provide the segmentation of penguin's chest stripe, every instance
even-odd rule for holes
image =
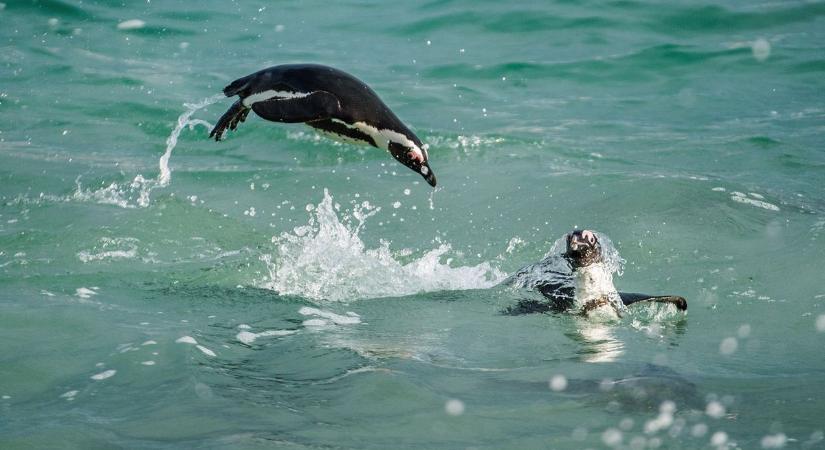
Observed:
[[[364,122],[355,122],[353,125],[337,119],[332,119],[333,122],[340,124],[348,128],[357,130],[371,137],[376,147],[389,150],[389,144],[392,142],[404,146],[408,151],[412,153],[412,159],[416,159],[422,162],[426,160],[425,150],[420,148],[410,139],[402,133],[388,129],[379,129]]]
[[[315,92],[296,92],[272,90],[261,91],[243,98],[242,102],[245,107],[250,108],[255,103],[272,99],[283,100],[307,97]]]

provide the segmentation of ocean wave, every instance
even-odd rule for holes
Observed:
[[[736,62],[732,58],[750,54],[750,48],[735,48],[707,50],[690,46],[667,43],[619,54],[605,55],[570,61],[512,61],[486,65],[459,63],[441,64],[426,69],[426,76],[434,78],[463,78],[496,80],[541,79],[575,79],[580,82],[601,82],[613,80],[642,82],[659,73],[679,72],[686,66],[699,64],[716,60],[721,60],[727,63]]]
[[[819,3],[812,3],[786,8],[771,8],[758,11],[735,11],[713,5],[691,6],[676,8],[671,12],[662,13],[658,10],[656,18],[648,22],[646,26],[650,29],[668,34],[689,33],[705,33],[716,32],[728,34],[738,31],[755,30],[763,31],[769,28],[801,22],[810,21],[818,16],[825,15],[825,4]]]
[[[497,14],[492,14],[488,12],[478,13],[469,11],[451,12],[432,16],[412,22],[400,27],[394,27],[390,30],[405,35],[424,35],[446,29],[453,30],[457,27],[462,26],[478,28],[483,32],[506,33],[520,33],[541,32],[549,30],[563,30],[589,28],[605,28],[613,26],[617,23],[610,18],[591,15],[576,17],[565,17],[555,14],[546,13],[530,10],[508,11]]]

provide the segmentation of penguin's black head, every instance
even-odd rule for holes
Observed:
[[[570,263],[574,269],[581,267],[585,267],[602,261],[602,248],[595,233],[589,230],[575,230],[567,235],[566,244],[566,251],[564,256]]]

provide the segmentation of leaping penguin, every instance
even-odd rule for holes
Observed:
[[[226,129],[235,130],[239,123],[244,122],[251,109],[265,120],[287,123],[304,123],[338,140],[368,145],[388,150],[395,159],[419,174],[432,186],[436,187],[436,179],[428,162],[427,146],[399,120],[370,87],[350,74],[331,67],[314,64],[290,64],[271,67],[238,79],[226,86],[223,91],[227,97],[241,97],[222,116],[209,135],[219,142]]]

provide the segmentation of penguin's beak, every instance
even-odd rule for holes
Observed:
[[[421,165],[420,172],[421,174],[430,186],[435,187],[437,183],[436,178],[434,174],[429,166],[429,164],[425,162],[425,163]]]

